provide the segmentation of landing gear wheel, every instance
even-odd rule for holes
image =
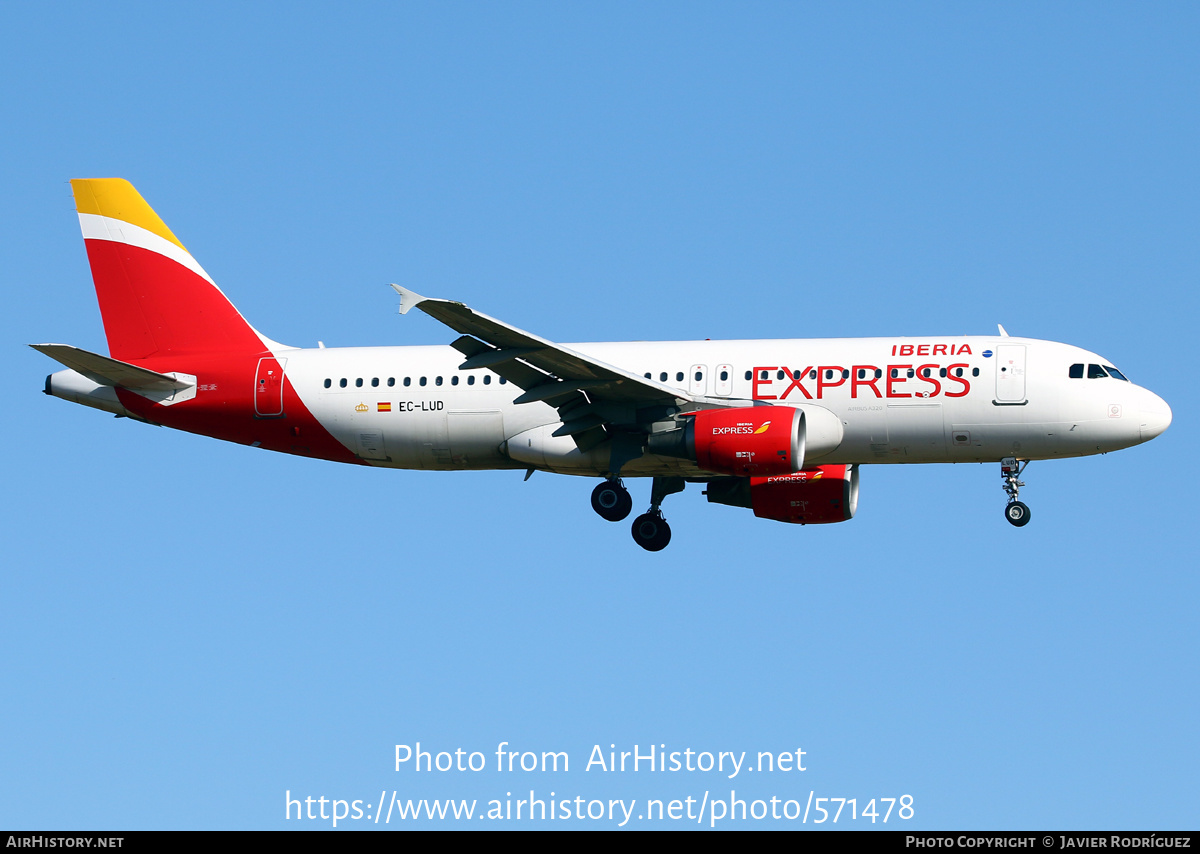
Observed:
[[[1022,527],[1030,521],[1031,515],[1028,506],[1019,501],[1015,501],[1008,504],[1005,510],[1005,516],[1009,523],[1016,527]]]
[[[632,534],[636,544],[649,551],[659,551],[665,548],[670,542],[671,534],[669,526],[660,514],[654,513],[645,513],[636,518],[632,526]]]
[[[591,498],[592,509],[604,519],[615,522],[620,521],[628,516],[632,508],[632,499],[627,489],[618,481],[606,481],[599,484],[593,491]]]

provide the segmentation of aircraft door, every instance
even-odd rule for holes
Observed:
[[[733,392],[733,369],[731,365],[727,364],[721,364],[716,367],[715,372],[715,394],[719,396],[730,396]]]
[[[284,367],[287,359],[277,360],[273,357],[264,357],[259,360],[256,372],[254,397],[255,415],[261,418],[278,418],[283,416]]]
[[[692,365],[689,370],[689,393],[695,395],[705,395],[707,388],[707,368],[703,365]]]
[[[1013,404],[1026,402],[1026,345],[1001,344],[996,347],[996,402]]]

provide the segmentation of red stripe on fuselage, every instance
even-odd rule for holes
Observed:
[[[116,389],[120,402],[132,413],[157,424],[241,444],[256,445],[270,450],[348,463],[363,463],[351,451],[331,435],[303,403],[284,372],[283,416],[266,418],[255,416],[254,385],[259,357],[273,355],[261,349],[250,355],[213,355],[164,357],[134,361],[137,365],[159,372],[175,372],[196,375],[197,391],[195,398],[166,406],[155,403],[127,389]]]

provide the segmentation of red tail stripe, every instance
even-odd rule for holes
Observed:
[[[113,358],[132,361],[158,356],[209,353],[258,354],[266,349],[259,337],[224,295],[210,283],[176,262],[150,250],[112,241],[90,239],[85,241],[110,352]]]

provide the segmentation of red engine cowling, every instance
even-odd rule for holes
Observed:
[[[795,408],[782,407],[748,407],[699,411],[690,419],[688,440],[694,449],[694,459],[700,467],[708,471],[739,476],[755,476],[788,475],[796,472],[803,466],[805,439],[803,413]]]
[[[751,506],[756,516],[790,523],[807,524],[835,523],[852,519],[856,510],[858,495],[858,467],[853,465],[831,465],[807,469],[791,474],[766,477],[752,477],[750,483]]]

